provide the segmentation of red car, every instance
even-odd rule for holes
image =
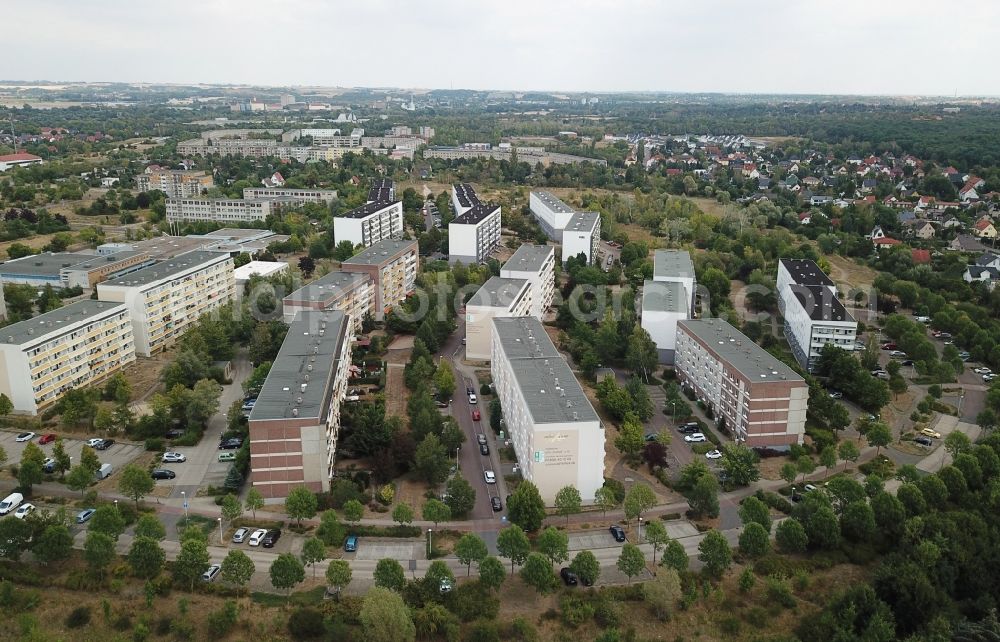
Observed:
[[[43,435],[40,439],[38,443],[44,445],[52,442],[56,440],[57,436],[51,433]]]
[[[886,343],[882,344],[881,348],[884,350],[893,350],[897,349],[897,345],[895,343],[889,342],[890,343]]]
[[[475,408],[472,412],[472,417],[474,421],[480,421],[481,419],[481,414],[479,410]]]

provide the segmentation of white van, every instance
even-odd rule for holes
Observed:
[[[108,463],[103,463],[95,474],[95,478],[98,480],[102,480],[105,479],[112,474],[113,470],[112,465]]]
[[[5,515],[14,511],[23,501],[23,495],[19,493],[10,493],[0,504],[0,515]]]

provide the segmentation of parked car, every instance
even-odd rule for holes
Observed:
[[[647,434],[644,438],[646,442],[653,442],[657,441],[658,437],[658,433],[653,433],[649,434]]]
[[[176,478],[176,473],[174,471],[167,469],[156,469],[151,472],[151,477],[156,480],[167,480]]]
[[[914,439],[915,442],[921,445],[929,447],[933,445],[933,441],[926,437],[921,436]]]
[[[616,542],[626,542],[626,537],[624,531],[619,525],[613,525],[609,527],[609,530]]]
[[[261,543],[264,548],[273,548],[279,539],[281,535],[281,531],[278,529],[272,529],[267,531],[263,538]]]
[[[232,539],[232,543],[241,543],[245,542],[251,531],[247,528],[238,528],[234,533]]]
[[[871,375],[879,379],[887,380],[891,377],[888,372],[884,370],[871,370]]]
[[[260,545],[264,537],[268,531],[265,529],[256,529],[251,535],[248,541],[248,544],[255,547]]]
[[[485,483],[490,484],[496,484],[496,476],[492,470],[485,470],[484,473],[484,477]]]
[[[165,438],[170,439],[176,439],[180,437],[184,434],[184,431],[179,429],[171,429],[165,434]]]
[[[977,374],[983,375],[984,374],[991,374],[992,372],[991,368],[985,367],[979,367],[973,369],[973,372]]]
[[[103,438],[92,438],[85,441],[86,445],[92,448],[96,448],[103,440]]]
[[[901,361],[901,366],[914,366],[915,362],[914,361],[910,359],[906,359],[906,360]]]
[[[116,443],[114,439],[102,439],[94,448],[101,451],[106,450]]]
[[[487,443],[487,439],[485,435],[486,434],[479,433],[476,435],[477,441],[480,445],[486,445]]]
[[[889,352],[890,357],[897,358],[904,358],[908,355],[905,352],[897,350],[893,350]]]
[[[468,400],[470,405],[474,405],[477,404],[477,396],[474,394],[469,394],[468,396]]]
[[[805,484],[805,485],[803,489],[805,493],[814,492],[812,491],[818,490],[816,486],[812,484]]]
[[[475,392],[473,388],[469,386],[467,386],[466,390],[466,394],[469,395],[474,395]]]
[[[441,578],[439,584],[439,593],[449,593],[453,588],[453,581],[449,578]]]
[[[236,457],[236,454],[232,452],[223,452],[218,455],[218,462],[224,462],[235,461]]]
[[[881,345],[881,349],[886,350],[893,350],[897,349],[897,345],[892,342],[888,342]]]
[[[916,321],[927,324],[931,322],[931,320],[929,316],[928,316],[919,315],[914,317]]]
[[[163,454],[162,459],[163,463],[180,463],[186,461],[186,456],[181,453],[168,451]]]
[[[684,436],[684,441],[688,443],[699,443],[707,441],[707,439],[703,433],[697,433],[697,432],[692,434]]]
[[[501,500],[498,496],[493,496],[490,500],[491,505],[494,512],[500,512],[503,508]]]
[[[352,535],[347,537],[345,541],[344,548],[345,552],[356,552],[358,544],[358,536]]]
[[[17,442],[27,442],[32,440],[37,434],[33,432],[23,432],[18,434],[15,440]]]
[[[487,444],[479,444],[479,448],[482,456],[487,456],[490,454],[489,448]]]
[[[54,434],[50,433],[44,435],[40,438],[38,443],[41,445],[44,445],[52,442],[56,440],[57,436]]]
[[[55,470],[55,461],[52,457],[47,457],[43,462],[43,472],[48,473],[53,473]]]
[[[721,459],[723,455],[721,451],[717,449],[709,451],[705,454],[706,458],[712,460]]]
[[[700,427],[696,426],[686,426],[688,425],[678,428],[678,432],[685,434],[691,434],[696,433],[700,431]]]
[[[578,583],[578,576],[567,567],[563,567],[560,571],[560,576],[566,586],[576,586]]]
[[[443,401],[439,400],[435,400],[435,403],[436,407],[441,408],[445,408],[449,407],[450,403],[448,402]]]
[[[835,399],[839,399],[843,398],[843,393],[839,391],[834,390],[830,390],[828,394],[830,398]]]
[[[221,570],[221,565],[217,564],[213,564],[202,574],[202,580],[206,582],[211,582],[220,574]]]
[[[996,379],[998,375],[994,374],[985,374],[987,375],[982,375],[982,378],[984,382],[990,382]]]
[[[76,524],[82,524],[88,521],[92,517],[96,510],[92,508],[88,508],[81,511],[76,515]]]
[[[235,450],[241,448],[243,444],[243,439],[239,437],[225,439],[220,442],[219,449],[222,450]]]
[[[475,408],[472,412],[472,417],[473,421],[480,421],[481,419],[481,414],[479,410]]]
[[[30,503],[24,503],[14,512],[14,516],[19,519],[23,519],[30,514],[36,510],[36,506]]]
[[[942,435],[938,432],[928,427],[924,428],[920,431],[921,435],[932,438],[936,439],[940,439]]]

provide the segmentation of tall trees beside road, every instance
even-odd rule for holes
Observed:
[[[530,532],[539,529],[545,517],[545,506],[537,488],[531,481],[522,481],[508,500],[508,516],[511,522]]]
[[[501,556],[511,560],[511,574],[513,574],[515,564],[522,565],[531,551],[531,543],[520,526],[512,525],[499,532],[497,539],[497,549]]]

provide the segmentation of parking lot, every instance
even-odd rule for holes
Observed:
[[[113,468],[112,477],[129,463],[138,457],[144,450],[143,446],[136,444],[122,443],[118,442],[105,451],[96,450],[100,463],[110,463]],[[20,461],[23,452],[27,442],[17,442],[16,438],[19,432],[0,431],[0,444],[7,454],[7,460],[12,463]],[[79,463],[85,439],[63,437],[62,441],[65,450],[70,457],[73,465]],[[39,445],[39,439],[44,433],[40,432],[31,441],[50,457],[55,442]]]
[[[371,560],[378,560],[387,558],[399,560],[426,559],[426,546],[422,540],[384,540],[359,538],[358,550],[354,553],[345,554],[344,559]]]
[[[621,547],[622,543],[617,542],[608,530],[606,529],[601,531],[595,531],[580,533],[568,533],[568,549],[572,551],[583,550],[590,550],[604,548]]]

